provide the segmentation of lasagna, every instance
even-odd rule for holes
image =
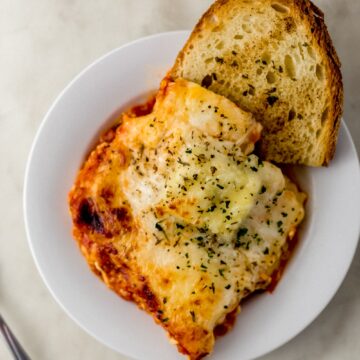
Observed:
[[[278,167],[252,154],[256,141],[260,138],[261,126],[250,113],[245,112],[229,100],[193,83],[179,79],[174,82],[164,81],[156,97],[154,108],[149,114],[140,116],[122,115],[120,124],[109,132],[92,152],[83,166],[69,195],[69,203],[74,226],[73,233],[91,269],[113,290],[125,299],[134,301],[139,307],[149,313],[166,331],[179,350],[193,360],[199,359],[213,351],[216,329],[222,325],[226,327],[239,309],[241,300],[257,290],[266,289],[270,284],[304,215],[303,205],[305,197]]]

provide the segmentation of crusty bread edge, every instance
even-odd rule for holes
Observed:
[[[327,149],[324,155],[323,163],[318,165],[328,165],[335,153],[340,122],[343,112],[344,93],[341,70],[341,64],[324,20],[324,13],[315,5],[310,1],[294,0],[295,4],[307,17],[310,26],[310,30],[313,34],[327,62],[329,84],[330,95],[333,100],[331,103],[331,107],[329,110],[329,119],[325,129],[327,133],[326,139],[327,143]]]
[[[292,6],[299,11],[299,16],[308,23],[308,27],[319,47],[324,59],[327,63],[328,72],[330,99],[333,99],[328,113],[329,118],[324,128],[325,135],[324,137],[326,150],[321,162],[311,165],[327,166],[332,159],[335,153],[340,122],[343,112],[344,91],[343,86],[340,61],[332,42],[331,38],[324,20],[324,13],[309,0],[277,0],[276,2],[281,3],[286,6]],[[216,13],[218,9],[231,0],[217,0],[201,17],[183,48],[178,55],[169,75],[173,79],[177,77],[176,71],[181,65],[184,59],[186,51],[206,23],[209,18]]]

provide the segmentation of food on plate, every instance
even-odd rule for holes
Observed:
[[[171,73],[173,79],[180,77],[199,83],[217,93],[227,97],[244,109],[251,112],[263,127],[262,137],[260,143],[260,153],[262,158],[280,163],[301,164],[314,166],[327,165],[334,154],[343,104],[343,89],[339,60],[325,25],[323,12],[307,0],[217,0],[203,16],[194,29],[188,41],[178,56]]]
[[[106,284],[124,298],[136,302],[138,306],[148,312],[167,332],[180,351],[194,360],[199,359],[212,351],[215,339],[214,330],[222,324],[229,329],[242,299],[255,291],[269,286],[303,218],[305,195],[274,165],[252,154],[256,141],[260,139],[261,126],[250,113],[244,111],[229,100],[194,83],[181,79],[172,82],[164,79],[151,114],[135,117],[124,114],[118,127],[93,150],[80,171],[69,196],[70,208],[74,225],[73,233],[90,267]]]

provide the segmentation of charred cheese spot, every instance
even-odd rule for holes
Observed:
[[[145,300],[149,310],[153,312],[157,311],[157,310],[159,306],[156,297],[147,284],[145,284],[142,289],[141,291],[141,295]]]
[[[113,189],[110,188],[112,187],[104,187],[101,191],[101,192],[100,196],[107,202],[111,203],[112,199],[113,201],[114,194]]]
[[[112,213],[115,217],[115,227],[120,227],[120,231],[121,230],[128,232],[131,231],[132,218],[128,208],[126,207],[118,207],[120,208],[115,208],[111,210]]]
[[[91,199],[84,199],[79,205],[77,221],[78,224],[87,226],[89,229],[100,234],[104,234],[105,231],[104,226],[99,214],[96,209],[94,203]]]
[[[116,267],[113,261],[112,262],[111,254],[115,254],[116,256],[117,252],[116,249],[111,245],[104,245],[106,246],[101,246],[98,248],[99,264],[98,264],[102,271],[106,272],[104,273],[109,273],[115,269]]]

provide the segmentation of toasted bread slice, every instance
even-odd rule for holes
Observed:
[[[199,83],[215,92],[225,96],[236,103],[242,108],[253,113],[264,128],[259,150],[262,157],[279,163],[302,164],[314,166],[327,165],[333,157],[343,105],[343,88],[339,60],[325,25],[323,13],[308,0],[217,0],[199,21],[185,46],[178,56],[171,72],[172,79],[180,77]]]

